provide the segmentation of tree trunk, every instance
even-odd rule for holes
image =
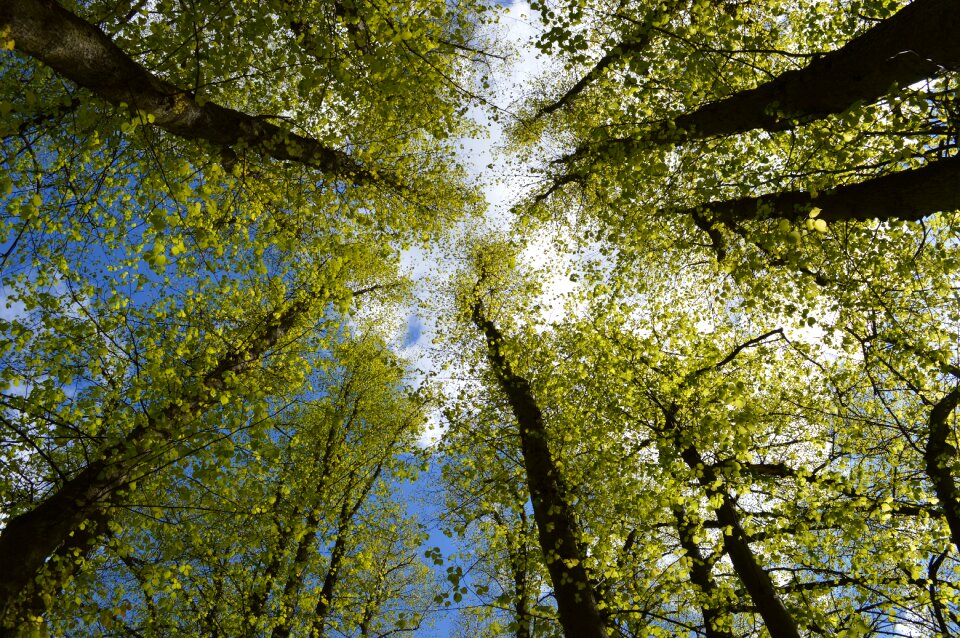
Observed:
[[[596,150],[614,157],[631,156],[650,144],[681,143],[688,140],[736,134],[756,129],[779,131],[844,111],[859,103],[872,103],[896,87],[904,87],[937,74],[960,67],[960,3],[955,0],[915,0],[897,13],[855,38],[839,49],[817,58],[803,69],[785,72],[776,78],[753,89],[743,91],[663,123],[659,123],[635,137],[608,140],[597,146],[582,146],[564,160],[568,161],[590,155]]]
[[[268,561],[266,566],[257,578],[247,606],[249,610],[247,629],[247,637],[254,638],[258,635],[258,624],[265,614],[268,602],[273,585],[283,566],[283,560],[293,539],[293,531],[292,526],[284,524],[283,517],[280,511],[284,504],[279,486],[276,491],[273,515],[274,524],[279,533],[273,548],[268,554]]]
[[[528,553],[527,544],[528,522],[527,515],[521,504],[518,524],[514,525],[509,522],[495,510],[491,510],[491,515],[497,524],[506,531],[505,541],[509,564],[513,579],[514,589],[513,603],[514,607],[514,622],[516,626],[515,638],[531,638],[531,627],[532,617],[530,613],[530,587],[528,569]],[[509,527],[514,529],[515,534],[510,534]]]
[[[600,77],[610,66],[627,56],[640,53],[647,47],[650,41],[650,29],[646,26],[623,38],[619,43],[604,54],[590,70],[558,99],[540,108],[532,119],[535,120],[561,109],[570,103],[594,81]]]
[[[733,638],[731,631],[733,624],[732,616],[720,607],[716,598],[717,587],[712,574],[710,565],[704,557],[697,542],[693,540],[696,526],[682,506],[675,506],[673,510],[677,523],[677,529],[681,546],[691,560],[690,579],[699,591],[697,597],[701,599],[701,611],[704,621],[706,638]]]
[[[355,404],[345,426],[341,428],[331,423],[327,433],[322,457],[319,461],[320,473],[312,493],[314,506],[308,515],[305,529],[301,539],[293,540],[293,529],[291,525],[283,524],[278,513],[277,520],[277,529],[281,530],[275,551],[271,553],[269,562],[263,573],[263,589],[255,594],[250,604],[251,616],[258,619],[265,614],[268,599],[275,579],[280,573],[286,552],[290,549],[291,541],[296,543],[296,553],[290,573],[286,579],[281,597],[281,607],[290,601],[291,597],[295,598],[303,570],[310,555],[310,548],[319,527],[322,513],[317,504],[322,499],[333,469],[332,459],[335,451],[339,450],[342,443],[339,439],[344,430],[352,423],[358,412],[358,406]],[[304,516],[308,503],[295,503],[295,519]],[[281,505],[281,498],[278,490],[276,505],[278,509]],[[254,634],[256,625],[249,627]]]
[[[325,630],[324,626],[331,609],[334,592],[339,576],[339,572],[346,554],[347,546],[347,537],[351,533],[353,520],[381,475],[383,466],[381,461],[367,480],[361,487],[360,493],[351,505],[348,493],[345,497],[338,520],[338,524],[334,546],[331,552],[330,563],[322,585],[320,597],[315,608],[313,625],[310,635],[322,638]],[[291,625],[289,621],[286,626],[274,630],[271,638],[286,638],[290,635]],[[353,474],[349,480],[352,484]]]
[[[520,519],[520,530],[517,536],[518,541],[516,547],[508,547],[513,574],[515,595],[514,610],[517,625],[516,638],[531,638],[531,622],[529,594],[527,545],[526,539],[527,531],[527,516],[522,506],[519,513]]]
[[[960,548],[960,506],[958,490],[952,473],[958,457],[957,450],[949,441],[953,433],[948,419],[960,403],[960,387],[957,387],[940,400],[932,409],[929,419],[929,431],[924,456],[927,475],[931,481],[947,522],[953,543]]]
[[[155,76],[127,55],[102,30],[63,8],[53,0],[4,0],[0,5],[0,29],[9,28],[17,50],[49,66],[59,74],[117,107],[124,103],[132,112],[154,116],[153,124],[176,136],[192,140],[201,140],[223,148],[241,147],[277,160],[299,162],[316,168],[327,174],[358,183],[389,182],[383,178],[376,179],[348,154],[325,146],[316,140],[295,134],[259,118],[208,101],[201,105],[192,93]]]
[[[348,513],[348,504],[345,500],[342,508],[333,548],[331,552],[329,565],[323,581],[319,599],[315,608],[311,630],[309,634],[311,637],[322,638],[326,635],[325,630],[326,622],[332,607],[332,600],[347,547],[347,536],[350,531],[350,524],[352,516]],[[274,630],[273,638],[289,635],[289,628],[284,632]]]
[[[698,214],[706,216],[705,223],[716,222],[730,226],[747,221],[776,218],[784,218],[798,222],[806,220],[813,208],[820,208],[817,218],[829,222],[878,220],[885,221],[917,221],[931,214],[960,209],[960,190],[956,186],[960,181],[960,155],[930,163],[920,168],[896,172],[846,186],[840,186],[816,195],[803,191],[791,191],[703,204],[696,208],[671,211],[673,215],[693,216]]]
[[[525,378],[514,373],[501,348],[503,338],[495,324],[485,317],[482,304],[478,300],[473,307],[473,322],[485,336],[490,365],[500,387],[508,399],[518,424],[523,459],[540,543],[553,586],[561,625],[567,638],[606,638],[607,634],[597,602],[597,595],[583,564],[583,557],[579,544],[579,531],[574,514],[567,501],[565,486],[558,472],[547,443],[544,420],[529,383]]]
[[[61,545],[55,551],[44,567],[42,576],[31,581],[21,596],[22,603],[11,605],[4,620],[13,622],[13,628],[0,626],[0,638],[34,637],[49,634],[44,618],[52,600],[61,593],[63,587],[82,565],[92,550],[96,548],[98,538],[107,533],[108,516],[103,510],[95,513],[93,518],[86,520],[82,530],[78,529]]]
[[[801,638],[796,622],[781,600],[772,581],[755,556],[740,522],[740,517],[733,500],[727,491],[714,486],[723,484],[713,467],[707,464],[697,450],[691,446],[682,451],[681,458],[697,475],[698,483],[712,496],[720,496],[721,504],[716,510],[717,520],[723,532],[724,547],[740,580],[753,600],[772,638]]]

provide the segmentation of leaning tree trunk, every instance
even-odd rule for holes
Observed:
[[[7,623],[6,613],[44,568],[47,561],[85,521],[108,515],[113,503],[154,459],[157,447],[177,438],[197,416],[214,405],[211,390],[222,390],[228,378],[236,377],[253,368],[267,351],[283,339],[306,309],[306,305],[301,302],[290,305],[285,311],[270,315],[257,337],[249,340],[243,348],[228,352],[185,396],[173,397],[159,413],[144,415],[139,424],[125,438],[106,449],[92,462],[33,509],[8,519],[0,535],[0,624]]]
[[[960,181],[960,155],[932,162],[920,168],[900,171],[848,185],[838,187],[816,194],[805,191],[792,191],[707,203],[694,208],[668,211],[669,214],[692,217],[697,225],[706,230],[715,222],[734,228],[738,223],[754,220],[783,218],[798,222],[806,220],[814,208],[820,209],[816,217],[827,222],[862,221],[877,219],[884,221],[917,221],[929,215],[946,211],[960,210],[960,190],[956,186]]]
[[[820,56],[803,69],[785,72],[770,81],[651,127],[637,136],[603,141],[599,149],[585,145],[564,159],[568,162],[597,151],[617,157],[629,156],[652,144],[679,143],[693,139],[732,135],[756,129],[775,131],[790,129],[800,124],[842,112],[859,103],[870,104],[887,94],[895,87],[905,87],[948,70],[960,69],[960,3],[955,0],[915,0],[891,17],[881,22],[835,51]]]
[[[0,5],[0,31],[7,28],[17,50],[49,66],[62,76],[116,106],[123,104],[133,111],[153,118],[152,124],[184,139],[201,140],[223,149],[243,148],[278,160],[299,162],[316,168],[330,175],[348,179],[356,183],[388,182],[384,177],[376,178],[353,158],[342,151],[328,147],[314,139],[295,134],[263,119],[210,102],[200,103],[191,92],[155,76],[119,48],[102,30],[63,8],[53,0],[4,0]]]
[[[488,359],[499,386],[507,397],[518,424],[523,460],[541,548],[553,586],[561,625],[567,638],[607,638],[605,624],[599,609],[597,593],[586,572],[579,542],[579,530],[574,513],[567,500],[566,489],[548,446],[544,419],[527,380],[513,371],[502,350],[503,337],[493,322],[486,318],[482,305],[478,300],[473,307],[473,321],[486,338]]]

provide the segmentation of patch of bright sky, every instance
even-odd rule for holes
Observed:
[[[502,230],[512,223],[510,208],[521,200],[531,186],[529,175],[515,160],[502,150],[505,142],[502,121],[509,120],[525,86],[529,86],[531,80],[544,72],[546,64],[530,44],[540,29],[538,14],[530,9],[528,2],[521,1],[506,5],[490,39],[510,52],[504,61],[491,60],[491,84],[487,106],[473,106],[469,115],[480,124],[485,133],[481,137],[460,139],[460,159],[471,177],[481,188],[487,204],[484,218],[466,222],[452,236],[458,235],[469,226],[480,232]],[[397,336],[401,353],[410,360],[416,374],[424,376],[438,374],[438,364],[431,356],[431,344],[436,334],[436,323],[428,314],[415,307],[405,309],[405,321],[399,321]],[[435,283],[443,279],[444,271],[452,271],[456,265],[438,255],[436,251],[419,248],[406,251],[402,257],[402,269],[415,281],[415,295],[422,301],[427,301],[436,294]],[[421,442],[425,447],[434,444],[442,434],[440,419],[435,415]],[[529,247],[527,254],[535,256],[534,266],[546,265],[549,258],[546,242]],[[446,392],[456,393],[458,381],[449,378],[444,383]]]

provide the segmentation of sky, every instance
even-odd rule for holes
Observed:
[[[486,132],[485,136],[474,139],[463,139],[459,158],[472,178],[480,184],[487,202],[487,212],[482,222],[488,228],[503,227],[509,217],[509,208],[523,195],[524,180],[511,179],[496,167],[505,158],[496,151],[503,143],[503,130],[501,125],[489,117],[488,111],[482,107],[474,107],[470,113]],[[496,107],[509,110],[528,81],[542,71],[542,65],[531,48],[525,45],[537,31],[536,13],[530,10],[528,1],[507,4],[498,27],[497,42],[510,44],[517,52],[495,70],[495,85],[492,94],[496,96]],[[413,366],[427,372],[434,370],[436,362],[429,357],[429,344],[437,332],[425,313],[411,306],[405,319],[399,322],[397,339],[401,352],[412,360]],[[403,267],[418,281],[424,281],[428,273],[436,275],[434,258],[421,250],[412,250],[403,255]],[[428,525],[437,512],[417,500],[417,494],[437,486],[428,475],[421,486],[402,485],[401,488],[414,504],[413,508]],[[0,320],[22,317],[25,311],[22,305],[10,299],[6,289],[0,288]],[[446,555],[462,549],[432,526],[434,531],[424,547],[440,546]],[[444,636],[450,634],[454,623],[452,616],[442,617],[430,635]],[[439,430],[423,440],[424,445],[433,443]],[[423,286],[419,289],[425,295],[427,287]]]
[[[523,168],[500,150],[504,142],[503,124],[490,118],[486,108],[474,107],[470,113],[486,132],[484,137],[462,140],[460,159],[473,179],[480,184],[487,203],[487,211],[480,225],[492,229],[505,228],[511,221],[510,207],[521,200],[532,183],[531,177],[523,175]],[[508,4],[500,20],[498,40],[513,46],[517,51],[508,61],[494,69],[494,86],[495,106],[509,114],[529,81],[545,72],[545,64],[527,43],[538,33],[538,18],[525,0]],[[431,343],[436,334],[436,326],[428,312],[416,306],[410,306],[398,320],[396,329],[398,348],[410,361],[420,380],[430,373],[439,373],[437,362],[431,355]],[[409,501],[411,508],[432,531],[422,549],[437,546],[447,556],[467,547],[441,534],[436,525],[437,509],[423,501],[421,497],[437,487],[435,475],[427,473],[419,484],[400,484],[401,495]],[[402,258],[402,265],[418,284],[417,290],[425,303],[431,294],[430,278],[443,276],[443,269],[450,265],[441,263],[435,255],[420,249],[407,251]],[[556,301],[574,287],[562,268],[553,268],[552,280],[545,282],[546,297],[555,303],[546,304],[545,319],[560,312],[561,303]],[[525,255],[527,264],[534,267],[553,264],[564,258],[551,249],[547,235],[533,240]],[[434,628],[419,635],[450,636],[455,625],[455,614],[439,614]],[[424,446],[431,446],[442,432],[439,417],[433,419],[434,430],[426,432],[420,443]],[[15,304],[5,308],[0,302],[0,319],[8,319],[24,311]],[[454,394],[460,382],[440,374],[444,389]],[[819,327],[805,329],[804,340],[818,341],[823,332]],[[713,329],[709,321],[701,321],[703,333]],[[0,300],[7,296],[0,289]]]
[[[469,116],[482,125],[485,136],[461,139],[459,158],[471,178],[479,184],[487,203],[483,220],[467,220],[460,228],[461,232],[469,225],[489,229],[502,229],[510,223],[510,208],[520,200],[529,186],[529,178],[507,174],[500,168],[516,161],[503,152],[504,136],[502,124],[491,118],[487,107],[473,106]],[[436,335],[436,325],[432,314],[426,307],[433,299],[437,279],[444,277],[448,269],[455,267],[436,251],[415,248],[405,252],[401,258],[402,267],[416,283],[416,292],[419,302],[406,308],[406,316],[399,327],[402,354],[410,360],[419,377],[438,372],[437,363],[430,355],[432,341]],[[494,106],[508,113],[520,97],[524,86],[543,71],[544,65],[529,43],[538,31],[537,13],[531,10],[527,1],[523,0],[506,5],[496,33],[496,41],[515,51],[508,59],[492,68],[493,82],[491,93],[495,100]],[[435,429],[426,433],[421,443],[428,445],[436,441],[440,432]],[[456,393],[456,383],[447,377],[448,392]],[[531,254],[544,255],[546,251],[538,248]]]

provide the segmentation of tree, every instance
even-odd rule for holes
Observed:
[[[820,17],[815,5],[806,20],[789,10],[775,28],[765,21],[782,8],[771,6],[769,15],[751,5],[692,3],[631,13],[617,8],[597,8],[597,22],[584,24],[582,11],[548,12],[548,23],[555,23],[540,41],[543,49],[560,49],[568,68],[576,68],[590,61],[582,50],[605,33],[625,33],[562,97],[535,110],[534,119],[552,117],[565,144],[572,140],[577,148],[544,168],[553,184],[535,199],[541,202],[565,185],[577,183],[587,192],[655,207],[691,220],[721,248],[716,238],[728,231],[739,235],[750,221],[781,218],[803,222],[809,210],[819,209],[825,222],[873,219],[914,220],[958,207],[951,183],[956,180],[954,90],[960,54],[946,32],[960,21],[955,3],[932,0],[913,2],[892,15],[878,6],[879,16],[833,13]],[[656,186],[669,176],[693,187],[665,199]],[[780,175],[805,188],[756,195]],[[628,99],[606,102],[615,108],[597,106],[606,90]],[[697,154],[696,165],[683,166],[686,148]],[[669,55],[687,60],[682,66],[661,63]],[[745,163],[724,162],[733,152],[743,156]],[[841,146],[836,153],[823,154],[825,145]],[[792,59],[807,63],[798,69],[787,66]]]
[[[109,544],[65,591],[66,601],[84,601],[78,606],[60,603],[51,613],[50,623],[58,635],[75,632],[80,619],[94,618],[103,634],[170,635],[180,633],[211,635],[330,635],[332,626],[348,633],[364,623],[402,626],[406,615],[412,628],[423,597],[410,586],[429,587],[425,567],[409,563],[420,541],[420,532],[394,501],[391,493],[394,477],[416,471],[416,459],[404,459],[397,452],[406,448],[418,430],[423,408],[397,384],[403,366],[370,335],[336,345],[327,366],[313,371],[312,382],[318,395],[294,404],[269,417],[266,427],[246,428],[224,435],[229,442],[212,455],[197,453],[181,462],[182,467],[140,488],[140,503],[127,503],[127,510],[114,516]],[[383,569],[392,574],[392,581],[377,594],[365,581],[377,578]]]
[[[870,501],[885,493],[880,510],[918,517],[905,531],[926,554],[926,575],[901,565],[913,587],[885,595],[890,602],[908,596],[929,610],[929,624],[917,631],[951,635],[952,599],[939,588],[941,568],[950,558],[955,495],[955,355],[946,344],[956,343],[955,254],[956,182],[956,53],[938,28],[958,22],[956,4],[919,1],[902,6],[859,3],[849,6],[680,3],[652,8],[593,4],[587,13],[571,2],[562,11],[549,11],[541,48],[559,50],[575,81],[560,75],[559,99],[535,94],[526,107],[530,117],[514,129],[518,142],[553,143],[573,149],[541,164],[546,184],[520,215],[566,221],[578,241],[589,242],[613,263],[591,265],[588,281],[598,296],[613,288],[621,299],[633,299],[642,318],[662,301],[646,292],[651,263],[670,264],[671,271],[698,280],[705,289],[721,286],[738,323],[757,322],[761,328],[801,324],[818,328],[827,349],[798,348],[819,378],[810,382],[827,394],[817,401],[843,425],[826,429],[835,447],[824,467],[841,462],[845,496]],[[874,567],[834,567],[845,585],[864,581],[860,569],[875,575]],[[774,496],[785,489],[782,478],[798,475],[784,466],[759,472],[780,479]],[[728,555],[745,588],[755,597],[730,545]],[[875,523],[849,521],[841,530],[866,529]],[[704,257],[719,262],[716,271],[695,266]],[[783,623],[764,617],[766,629],[773,635]],[[710,357],[677,347],[687,357],[709,362]],[[808,469],[810,484],[821,482],[820,470]],[[702,472],[712,485],[715,473],[705,461]],[[782,362],[767,374],[790,375]],[[871,539],[875,560],[885,544]],[[872,622],[864,630],[883,631],[883,625]],[[932,510],[925,500],[935,493]]]
[[[540,544],[554,588],[561,623],[566,635],[606,636],[596,593],[585,569],[585,555],[580,546],[579,529],[574,512],[570,508],[565,483],[559,475],[548,446],[543,415],[533,396],[528,380],[514,372],[512,366],[503,353],[503,337],[496,324],[487,317],[481,297],[472,302],[471,312],[473,321],[486,339],[490,364],[501,390],[506,395],[518,424],[521,451]],[[481,275],[480,286],[485,284]]]
[[[533,37],[550,70],[527,86],[508,131],[510,151],[531,167],[532,190],[513,208],[510,225],[483,236],[455,224],[482,206],[456,161],[457,140],[478,131],[467,110],[485,99],[491,8],[481,2],[384,4],[351,0],[257,3],[10,0],[2,6],[0,281],[7,307],[0,315],[0,633],[14,635],[388,636],[420,633],[434,612],[455,608],[469,635],[754,638],[960,634],[960,441],[958,102],[960,7],[954,0],[672,0],[658,3],[561,0],[533,3],[543,26]],[[457,267],[441,272],[427,293],[438,328],[435,356],[452,371],[447,388],[420,387],[388,335],[412,289],[398,265],[401,250],[437,239],[450,249]],[[445,557],[404,503],[414,475],[439,461],[446,507],[440,526],[462,543],[443,572]],[[441,417],[448,428],[436,449],[417,442],[423,424]]]
[[[760,309],[747,310],[709,261],[701,263],[694,278],[676,279],[671,268],[649,267],[643,276],[609,272],[582,293],[580,316],[538,327],[535,313],[526,314],[511,336],[500,335],[499,349],[512,354],[511,370],[522,370],[534,401],[546,406],[545,435],[557,472],[572,490],[590,580],[602,594],[605,625],[616,635],[671,635],[671,631],[722,635],[800,635],[846,631],[847,636],[895,631],[912,625],[913,631],[950,633],[956,602],[950,593],[956,578],[943,514],[928,501],[936,486],[923,479],[923,453],[907,456],[882,433],[884,422],[848,410],[873,410],[870,394],[852,383],[859,371],[841,351],[820,363],[821,352],[794,336],[796,320]],[[507,317],[528,305],[535,286],[503,277],[494,298]],[[692,326],[691,313],[714,318],[709,332]],[[486,393],[502,393],[492,373]],[[773,318],[786,327],[762,329]]]
[[[0,624],[10,630],[38,620],[85,560],[97,558],[105,541],[117,542],[120,513],[137,504],[137,490],[154,480],[173,480],[194,459],[220,454],[232,439],[223,433],[263,428],[266,415],[302,392],[308,372],[339,339],[356,297],[390,303],[404,288],[395,268],[398,248],[436,233],[445,221],[468,212],[475,198],[450,160],[449,136],[470,131],[461,110],[461,94],[473,80],[475,15],[472,7],[284,5],[275,9],[223,5],[87,3],[71,11],[51,1],[6,3],[0,11],[0,27],[8,50],[3,63],[3,286],[12,315],[4,319],[4,525],[0,535]],[[313,30],[328,24],[337,37],[321,40]],[[355,499],[344,514],[351,519],[358,511]]]

